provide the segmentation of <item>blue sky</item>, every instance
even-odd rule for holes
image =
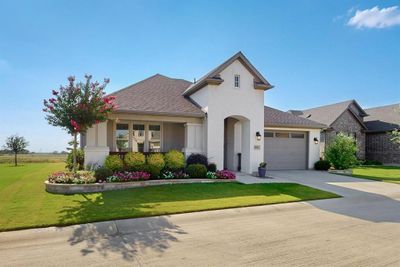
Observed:
[[[30,142],[29,150],[38,151],[64,150],[70,138],[60,129],[47,125],[42,110],[42,99],[49,97],[51,90],[66,82],[66,77],[71,74],[80,79],[87,72],[100,81],[105,77],[112,79],[106,91],[111,92],[157,73],[192,81],[194,77],[198,78],[235,53],[241,50],[275,87],[265,94],[265,104],[282,110],[307,108],[354,98],[364,107],[369,107],[400,102],[400,24],[399,1],[192,1],[0,1],[0,94],[2,98],[0,109],[0,147],[8,135],[17,133],[26,137]]]

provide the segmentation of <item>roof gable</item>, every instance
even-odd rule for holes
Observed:
[[[239,52],[234,55],[223,63],[212,70],[201,78],[195,83],[188,87],[182,95],[188,96],[199,90],[208,84],[217,85],[221,84],[223,81],[220,76],[220,73],[224,70],[236,60],[240,61],[243,66],[251,73],[254,78],[254,88],[257,89],[267,90],[273,88],[273,87],[254,66],[250,62],[244,55],[240,50]]]
[[[295,115],[313,120],[324,124],[329,126],[333,123],[348,109],[357,119],[362,125],[364,127],[365,127],[361,119],[350,106],[354,105],[356,107],[362,117],[367,116],[367,114],[355,100],[348,100],[346,101],[332,104],[318,107],[304,110],[291,110],[290,112]]]
[[[366,112],[370,115],[365,118],[365,123],[367,127],[369,132],[384,132],[389,131],[400,128],[400,104],[394,104],[372,108],[366,109]]]

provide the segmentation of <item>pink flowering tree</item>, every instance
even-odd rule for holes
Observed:
[[[76,172],[76,159],[77,135],[84,133],[93,125],[107,120],[107,116],[115,109],[115,105],[113,102],[115,97],[106,95],[104,90],[110,79],[105,79],[103,84],[91,81],[92,77],[91,75],[85,75],[85,82],[75,82],[75,77],[72,76],[68,77],[69,84],[66,86],[62,86],[57,90],[53,90],[52,93],[53,97],[44,100],[44,106],[43,110],[46,114],[46,119],[50,125],[61,127],[73,136],[73,171]]]

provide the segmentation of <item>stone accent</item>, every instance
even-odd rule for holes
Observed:
[[[390,141],[390,137],[389,133],[382,132],[380,133],[367,133],[366,138],[366,159],[371,160],[376,160],[386,164],[400,164],[400,145],[394,143]]]
[[[346,110],[331,126],[332,130],[326,131],[325,142],[321,142],[321,146],[321,151],[325,151],[325,146],[328,146],[339,132],[343,132],[356,137],[357,147],[358,148],[357,157],[360,159],[365,159],[365,141],[366,139],[364,129],[363,127],[350,111]],[[321,134],[324,135],[324,133]]]
[[[45,181],[45,185],[46,191],[50,193],[61,194],[70,194],[91,193],[107,191],[115,190],[119,190],[131,188],[136,188],[150,186],[163,185],[178,184],[201,183],[227,182],[234,182],[237,180],[219,179],[170,179],[168,180],[153,180],[133,182],[113,183],[106,183],[84,184],[60,184],[50,183],[47,181]]]

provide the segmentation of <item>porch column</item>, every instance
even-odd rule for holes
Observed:
[[[186,157],[193,153],[199,153],[203,154],[205,153],[204,148],[204,135],[203,126],[202,124],[190,123],[186,123],[185,126],[185,146],[183,149],[183,151]]]
[[[107,145],[107,121],[95,125],[86,131],[86,145],[84,149],[85,155],[85,166],[89,164],[94,164],[103,165],[105,159],[109,154],[110,149]]]

